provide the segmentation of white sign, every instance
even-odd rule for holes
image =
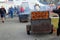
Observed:
[[[0,0],[0,3],[3,3],[7,1],[8,0]]]
[[[5,0],[0,0],[0,2],[3,2],[7,0]]]

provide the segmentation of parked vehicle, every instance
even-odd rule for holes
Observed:
[[[19,21],[22,22],[26,22],[30,19],[28,18],[30,14],[30,10],[29,7],[28,2],[23,2],[21,6],[22,6],[21,9],[19,16]],[[24,9],[23,10],[23,8],[24,8]]]

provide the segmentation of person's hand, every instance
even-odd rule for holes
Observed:
[[[5,14],[8,15],[8,13]]]
[[[54,13],[52,9],[50,12],[53,13]]]
[[[54,13],[52,10],[51,13]]]
[[[60,6],[57,6],[57,10],[58,8],[59,10]]]

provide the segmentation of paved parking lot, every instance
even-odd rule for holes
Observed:
[[[55,33],[51,34],[35,34],[27,35],[26,32],[26,25],[29,23],[20,23],[18,19],[19,18],[12,18],[14,19],[9,18],[7,19],[6,19],[5,23],[2,23],[0,19],[0,40],[59,40],[60,38],[60,37],[57,37]]]

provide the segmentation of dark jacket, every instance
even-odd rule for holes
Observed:
[[[0,14],[5,14],[6,12],[5,8],[0,8]]]
[[[53,10],[53,12],[58,14],[60,18],[60,8],[58,9]]]
[[[12,8],[9,8],[8,12],[9,14],[13,14],[14,12],[14,8],[10,7]]]
[[[0,15],[2,12],[1,7],[0,9]]]

